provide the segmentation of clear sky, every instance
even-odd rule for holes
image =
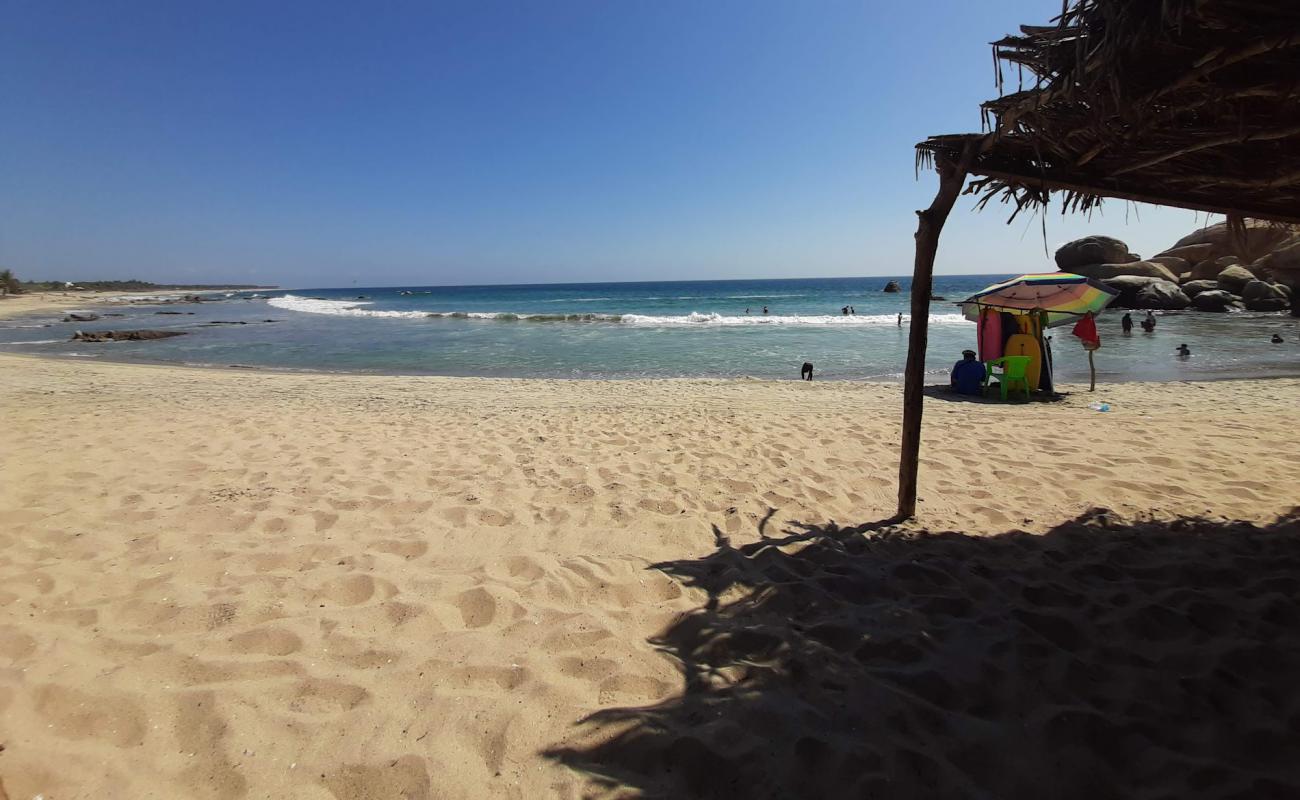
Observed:
[[[571,0],[430,2],[242,2],[0,0],[0,264],[32,278],[274,283],[301,286],[433,284],[876,275],[910,273],[916,209],[930,204],[934,174],[915,179],[912,144],[930,134],[979,130],[978,102],[996,94],[988,43],[1024,23],[1045,23],[1060,7],[1059,0],[943,0],[926,4],[879,0]],[[1047,266],[1039,218],[1007,225],[1004,206],[975,214],[963,199],[946,230],[938,267],[943,273],[1024,271]],[[1090,232],[1119,236],[1144,256],[1165,247],[1206,220],[1189,212],[1110,202],[1101,217],[1046,217],[1048,247]]]

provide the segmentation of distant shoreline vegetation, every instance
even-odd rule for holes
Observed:
[[[238,290],[273,289],[278,287],[262,285],[225,283],[213,284],[162,284],[138,280],[60,281],[22,281],[10,279],[6,288],[13,294],[49,291],[143,291],[166,290],[204,290],[233,289]]]

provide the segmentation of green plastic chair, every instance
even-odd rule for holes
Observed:
[[[1002,400],[1006,401],[1010,390],[1023,390],[1026,401],[1030,399],[1030,390],[1026,374],[1027,368],[1032,358],[1028,356],[1005,356],[986,363],[986,379],[994,376],[993,367],[1001,367],[1001,372],[997,373]]]

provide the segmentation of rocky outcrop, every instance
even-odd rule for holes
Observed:
[[[901,291],[901,286],[896,280],[889,280],[882,291],[889,293],[897,293]]]
[[[1246,284],[1241,293],[1242,300],[1247,310],[1256,311],[1279,311],[1289,307],[1290,301],[1288,294],[1281,288],[1260,280],[1253,280]]]
[[[1156,278],[1176,283],[1179,278],[1167,266],[1151,261],[1135,261],[1123,263],[1109,263],[1080,265],[1068,271],[1087,277],[1103,280],[1124,276],[1138,276]]]
[[[92,313],[77,313],[70,313],[62,320],[65,322],[85,322],[98,320],[100,318],[98,314]]]
[[[1127,244],[1120,240],[1105,236],[1090,236],[1063,244],[1055,253],[1055,261],[1061,271],[1078,273],[1077,267],[1100,264],[1114,264],[1138,261],[1139,257],[1129,251]]]
[[[1174,256],[1156,256],[1147,260],[1163,265],[1176,275],[1180,275],[1191,270],[1192,264],[1185,259]]]
[[[1188,307],[1191,303],[1191,299],[1174,283],[1168,281],[1158,280],[1149,284],[1138,291],[1136,308],[1147,309],[1180,310]]]
[[[1056,259],[1059,269],[1101,280],[1120,292],[1113,305],[1120,308],[1191,309],[1221,312],[1234,310],[1271,311],[1287,307],[1300,284],[1300,224],[1281,224],[1245,219],[1244,230],[1231,231],[1226,223],[1205,227],[1182,238],[1170,248],[1145,261],[1132,254],[1124,242],[1110,237],[1094,236],[1072,241],[1057,250]],[[1300,298],[1296,298],[1296,312],[1300,317]]]
[[[1215,290],[1219,289],[1217,280],[1194,280],[1185,283],[1180,286],[1184,293],[1190,297],[1194,297],[1201,292]]]
[[[1278,248],[1254,261],[1251,265],[1252,272],[1260,276],[1267,276],[1293,287],[1300,286],[1300,232],[1281,243]]]
[[[1225,312],[1242,308],[1238,298],[1230,293],[1222,290],[1218,289],[1201,292],[1192,298],[1192,304],[1197,310],[1213,312]]]
[[[1210,244],[1199,244],[1172,248],[1157,255],[1153,260],[1166,257],[1178,257],[1192,266],[1208,259],[1214,247]]]
[[[1238,265],[1230,265],[1220,271],[1216,277],[1219,287],[1235,294],[1240,294],[1246,285],[1255,279],[1255,275],[1245,268]]]
[[[72,336],[72,341],[95,342],[121,341],[128,340],[150,340],[186,335],[181,331],[141,330],[132,330],[110,331],[92,331],[86,332],[78,331]]]

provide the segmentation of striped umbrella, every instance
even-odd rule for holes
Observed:
[[[978,323],[981,308],[994,308],[1011,314],[1025,314],[1033,312],[1046,312],[1046,326],[1052,327],[1075,322],[1089,311],[1096,317],[1119,295],[1117,291],[1096,280],[1070,273],[1058,272],[1043,274],[1026,274],[985,288],[960,303],[965,317]]]

